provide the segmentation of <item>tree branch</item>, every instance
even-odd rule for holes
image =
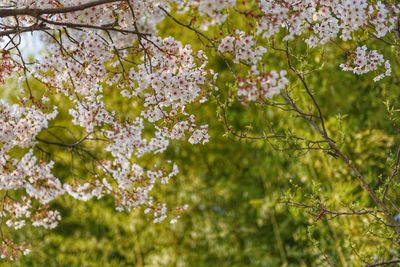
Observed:
[[[47,9],[30,8],[14,9],[8,8],[4,9],[0,9],[0,18],[15,16],[19,16],[23,15],[35,17],[46,14],[62,14],[80,11],[93,7],[110,3],[119,2],[125,2],[122,0],[98,0],[84,4],[73,6],[58,8],[45,8]]]

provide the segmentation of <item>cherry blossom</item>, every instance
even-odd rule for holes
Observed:
[[[359,75],[368,73],[369,72],[378,70],[379,67],[384,68],[384,72],[375,77],[373,81],[378,81],[387,76],[391,76],[391,66],[389,61],[384,59],[383,55],[379,54],[376,50],[367,51],[367,47],[365,46],[356,48],[354,58],[352,64],[341,64],[340,67],[345,71],[351,71],[354,73]]]
[[[253,76],[243,80],[238,80],[238,90],[237,95],[244,100],[249,101],[256,101],[260,99],[269,99],[280,93],[288,85],[289,81],[286,77],[287,72],[284,70],[278,72],[274,70],[267,74],[263,74],[259,76]]]
[[[219,45],[218,50],[220,53],[229,52],[234,55],[234,63],[238,63],[241,61],[247,62],[251,64],[255,64],[262,59],[262,55],[266,53],[267,49],[261,46],[256,46],[253,36],[245,36],[245,32],[237,30],[235,33],[235,36],[228,36],[223,39]]]
[[[160,156],[176,142],[186,142],[193,145],[207,143],[211,140],[207,122],[199,121],[191,106],[201,107],[216,90],[219,74],[208,65],[210,55],[222,60],[233,77],[240,102],[261,102],[281,96],[294,76],[304,82],[304,73],[291,66],[289,44],[295,40],[311,51],[325,45],[338,45],[349,58],[340,68],[358,75],[375,72],[374,82],[391,75],[391,63],[378,48],[371,50],[354,36],[365,34],[379,40],[390,34],[398,34],[400,4],[387,4],[383,1],[351,0],[266,0],[254,1],[216,0],[98,0],[30,0],[12,1],[0,0],[0,40],[3,47],[0,51],[0,84],[4,85],[8,77],[18,78],[18,88],[11,98],[0,99],[0,189],[4,195],[4,210],[1,214],[6,227],[16,230],[29,226],[53,229],[61,219],[61,213],[50,206],[53,201],[64,194],[82,201],[113,197],[117,211],[130,211],[140,207],[156,224],[167,220],[174,225],[188,206],[170,207],[154,194],[154,187],[166,184],[179,174],[179,166]],[[86,177],[79,177],[71,171],[66,179],[56,171],[57,158],[44,157],[42,146],[56,146],[61,150],[72,151],[84,156],[94,165]],[[179,41],[179,36],[159,36],[158,26],[167,19],[186,30],[194,32],[204,49],[196,49],[190,44]],[[17,39],[29,33],[39,38],[46,44],[43,54],[30,63],[22,53]],[[1,258],[15,259],[19,254],[29,253],[28,246],[4,239],[0,245]],[[285,53],[288,66],[272,70],[268,63],[273,53]],[[113,93],[121,97],[129,110],[123,110],[123,105],[111,101]],[[187,24],[172,15],[186,13],[192,20]],[[42,89],[33,92],[30,86],[32,80],[39,81]],[[230,18],[238,15],[245,26],[231,24]],[[353,53],[343,49],[340,43],[346,43],[345,47],[357,47]],[[61,126],[56,124],[60,117],[68,122]],[[9,192],[18,192],[18,198],[10,198]],[[60,138],[52,130],[56,128],[63,133]],[[276,42],[287,46],[275,47]]]

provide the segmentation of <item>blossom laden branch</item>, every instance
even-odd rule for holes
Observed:
[[[62,14],[85,10],[90,8],[112,3],[120,3],[126,0],[99,0],[95,1],[91,1],[87,3],[70,6],[54,8],[0,8],[0,18],[20,16],[27,16],[38,17],[42,15],[49,15]]]

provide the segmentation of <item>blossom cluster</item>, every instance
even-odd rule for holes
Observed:
[[[69,111],[72,123],[85,129],[88,138],[98,132],[106,138],[105,151],[110,153],[114,160],[104,160],[98,167],[106,177],[94,177],[93,181],[80,184],[75,181],[64,185],[65,192],[82,201],[101,197],[105,194],[112,194],[115,198],[118,210],[130,210],[137,207],[157,205],[149,194],[157,182],[165,183],[172,177],[176,176],[179,171],[175,164],[170,172],[159,168],[146,170],[137,160],[145,155],[163,153],[170,143],[169,139],[182,139],[185,135],[190,143],[202,143],[208,141],[207,127],[196,124],[195,117],[184,110],[186,106],[204,98],[202,86],[206,86],[206,79],[208,72],[204,69],[207,59],[201,51],[195,53],[189,45],[184,46],[172,38],[149,38],[140,42],[145,56],[151,55],[150,62],[145,61],[127,71],[122,67],[122,74],[114,75],[113,79],[107,80],[108,70],[104,62],[112,62],[112,66],[116,68],[120,66],[115,57],[114,51],[109,49],[106,43],[93,34],[86,33],[81,37],[86,49],[80,49],[66,38],[64,42],[64,49],[68,49],[75,57],[66,57],[62,54],[57,53],[57,44],[48,48],[53,50],[53,56],[45,58],[42,64],[38,64],[34,70],[34,74],[56,91],[67,96],[75,104]],[[139,99],[143,102],[140,114],[128,121],[121,121],[116,115],[117,111],[106,109],[102,80],[121,90],[121,95],[130,99]],[[155,134],[149,138],[144,135],[148,136],[149,130]],[[179,122],[189,122],[181,128]],[[144,127],[148,123],[152,123],[153,127]],[[49,77],[47,72],[56,73]],[[70,89],[64,86],[70,84]]]
[[[389,8],[380,1],[375,2],[364,0],[329,0],[317,1],[313,0],[297,1],[286,1],[260,0],[260,8],[264,14],[261,18],[258,25],[257,34],[261,34],[264,38],[268,38],[279,32],[281,28],[285,28],[287,33],[283,40],[293,40],[294,37],[306,34],[311,30],[311,35],[306,41],[309,46],[314,46],[321,45],[338,36],[344,40],[349,40],[353,38],[351,35],[357,31],[363,31],[373,24],[376,36],[382,37],[395,28],[397,24],[400,5],[393,5]]]
[[[243,31],[236,30],[235,36],[228,36],[222,39],[218,47],[218,51],[221,53],[228,52],[234,54],[234,63],[238,63],[242,61],[253,65],[257,64],[257,62],[261,60],[262,56],[267,52],[266,48],[262,46],[257,46],[253,36],[249,35],[245,35]]]
[[[238,97],[244,101],[256,101],[266,99],[270,99],[281,92],[281,90],[285,89],[289,82],[286,76],[286,71],[282,70],[278,72],[274,70],[271,72],[257,76],[251,76],[244,79],[240,79],[238,82],[238,91],[237,93]]]
[[[193,0],[191,4],[192,7],[196,7],[201,16],[206,16],[212,20],[206,22],[202,24],[202,29],[206,29],[210,26],[216,25],[224,23],[229,15],[229,13],[224,11],[235,6],[236,4],[236,0]]]
[[[173,140],[184,139],[191,144],[205,144],[209,139],[207,125],[198,124],[194,115],[186,111],[191,104],[205,102],[207,98],[204,90],[210,83],[207,78],[214,73],[205,69],[208,59],[203,51],[194,51],[190,45],[184,45],[172,38],[160,38],[150,35],[156,33],[156,26],[166,15],[164,10],[170,10],[169,4],[181,1],[141,1],[131,0],[99,5],[73,12],[63,12],[56,14],[44,14],[40,18],[48,28],[55,31],[66,28],[60,36],[42,35],[43,41],[47,43],[46,52],[29,70],[33,77],[40,80],[46,87],[45,95],[38,98],[32,95],[24,100],[21,87],[21,105],[0,100],[0,188],[3,192],[25,190],[20,199],[7,199],[7,208],[3,213],[7,227],[19,229],[30,223],[33,227],[55,228],[61,218],[61,214],[47,205],[64,193],[83,202],[94,198],[98,199],[106,195],[114,197],[117,211],[127,211],[142,207],[154,217],[154,222],[159,223],[169,218],[174,223],[180,215],[182,208],[172,209],[152,195],[152,191],[157,184],[166,184],[179,173],[178,165],[168,161],[150,166],[140,159],[148,155],[152,157],[165,151]],[[38,136],[48,128],[57,115],[57,107],[50,113],[44,112],[53,104],[51,99],[62,94],[70,102],[68,111],[72,124],[86,134],[74,146],[82,150],[94,163],[93,175],[82,181],[72,177],[61,181],[54,170],[54,163],[38,156],[38,143],[43,142]],[[106,92],[112,86],[133,103],[139,103],[132,114],[120,115],[118,109],[107,107]],[[58,8],[87,4],[93,1],[66,0],[61,2],[25,0],[10,8]],[[11,28],[17,26],[30,27],[36,20],[28,14],[15,17],[0,18],[3,24]],[[101,145],[103,158],[98,159],[93,153],[79,146],[87,140],[96,140],[97,136],[102,136]],[[1,63],[0,77],[11,74],[12,68],[8,54],[4,54]],[[3,256],[11,259],[15,258],[11,248],[21,252],[18,246],[0,247]],[[14,147],[23,148],[26,153],[18,158],[12,153]],[[67,141],[49,143],[63,147],[68,147]],[[128,58],[133,56],[138,64],[132,64]],[[82,29],[67,28],[70,23]],[[105,27],[109,32],[101,31]]]
[[[46,205],[64,192],[61,182],[51,172],[55,162],[46,163],[38,160],[31,149],[20,158],[14,158],[11,152],[15,147],[22,148],[31,148],[36,144],[35,139],[39,132],[48,127],[48,122],[56,117],[57,113],[57,108],[51,113],[44,113],[35,106],[29,107],[20,106],[16,104],[12,105],[0,99],[0,142],[1,146],[0,151],[0,190],[4,191],[19,190],[24,190],[27,194],[18,201],[4,196],[3,202],[4,208],[0,215],[4,219],[7,226],[15,229],[19,229],[25,226],[28,220],[35,226],[39,226],[47,228],[54,228],[58,222],[59,216],[54,219],[52,213],[57,211],[49,211]],[[43,223],[38,223],[38,208],[31,205],[33,200],[37,201],[41,211],[40,219]],[[2,256],[7,255],[12,258],[16,256],[11,250],[6,249],[2,250]],[[23,249],[10,241],[1,245],[11,244],[21,250]],[[52,222],[50,226],[46,222]]]
[[[260,8],[264,13],[259,21],[256,34],[268,39],[281,31],[282,27],[286,29],[286,34],[282,40],[286,41],[294,40],[295,36],[306,36],[305,41],[309,47],[313,47],[326,44],[328,42],[338,37],[345,41],[353,39],[353,35],[358,32],[374,29],[372,35],[381,38],[387,34],[395,30],[398,24],[400,11],[400,4],[392,5],[385,5],[382,1],[352,0],[332,0],[316,1],[312,0],[300,1],[285,1],[263,0],[260,3]],[[380,54],[376,51],[372,51],[365,55],[366,47],[356,49],[356,59],[354,60],[355,68],[345,64],[341,66],[344,71],[352,71],[357,74],[362,74],[376,69],[383,64],[385,68],[385,72],[374,78],[374,81],[378,81],[387,76],[390,76],[390,62],[384,60]]]
[[[0,247],[0,258],[3,259],[15,260],[20,254],[26,255],[30,253],[30,250],[25,243],[17,243],[9,239],[6,239],[1,242]]]
[[[366,46],[361,46],[363,47],[358,47],[355,51],[353,61],[351,64],[341,64],[340,66],[342,70],[346,71],[350,71],[355,74],[360,75],[365,74],[369,72],[378,70],[381,67],[383,67],[385,71],[374,78],[374,82],[378,81],[387,76],[391,76],[391,65],[389,61],[384,59],[383,55],[380,54],[375,50],[368,51]]]
[[[57,109],[56,106],[52,113],[44,114],[41,110],[34,106],[30,107],[22,107],[16,104],[12,105],[0,98],[0,141],[2,145],[0,149],[0,154],[3,156],[0,160],[0,164],[5,164],[8,158],[4,158],[5,154],[14,147],[17,146],[21,148],[27,148],[31,146],[37,134],[43,129],[48,128],[48,122],[56,117],[57,113]]]

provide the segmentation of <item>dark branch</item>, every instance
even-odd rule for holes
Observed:
[[[74,6],[58,8],[51,8],[43,9],[33,8],[11,9],[10,8],[4,9],[0,9],[0,18],[14,16],[19,16],[24,15],[29,16],[36,17],[47,14],[62,14],[80,11],[93,7],[105,4],[117,2],[125,2],[122,0],[99,0],[83,4]]]

